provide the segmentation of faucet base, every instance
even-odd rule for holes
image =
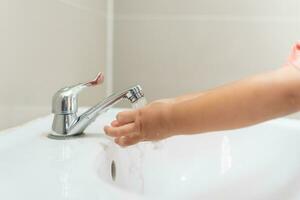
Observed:
[[[71,139],[80,138],[85,136],[85,133],[81,133],[74,135],[59,135],[51,133],[50,133],[46,136],[50,139],[59,140],[64,140]]]

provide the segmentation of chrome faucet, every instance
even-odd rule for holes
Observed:
[[[83,132],[98,116],[106,111],[122,99],[128,99],[132,103],[134,103],[144,96],[142,89],[139,85],[134,86],[112,95],[108,97],[102,101],[79,116],[77,115],[78,109],[78,95],[80,91],[87,87],[99,85],[104,81],[104,77],[102,73],[99,73],[95,79],[86,83],[83,83],[68,87],[63,88],[56,92],[57,93],[53,96],[52,107],[52,113],[54,113],[54,118],[52,126],[53,131],[50,135],[57,137],[61,136],[63,137],[79,135],[83,133]]]

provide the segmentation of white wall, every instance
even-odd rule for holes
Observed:
[[[237,0],[224,1],[212,0],[189,0],[185,1],[177,0],[128,0],[124,1],[115,1],[114,68],[114,89],[117,90],[139,82],[144,87],[147,97],[151,100],[209,88],[258,72],[279,67],[284,61],[293,43],[300,38],[300,16],[299,12],[300,4],[298,0],[283,1],[279,0],[268,0],[264,1],[252,0],[241,1]],[[105,71],[105,65],[113,63],[106,60],[107,46],[106,24],[107,20],[107,0],[2,0],[0,4],[0,98],[0,109],[2,116],[0,122],[0,129],[11,127],[42,115],[50,113],[52,95],[58,89],[64,86],[88,80],[99,71]],[[105,90],[111,91],[110,87],[103,87],[87,90],[80,98],[81,105],[92,105],[104,96]]]
[[[0,129],[11,127],[42,115],[50,113],[52,96],[59,88],[91,79],[100,71],[105,71],[106,27],[106,0],[25,0],[1,0],[0,5],[0,77],[1,81],[0,88],[0,110],[2,116],[0,122]],[[81,105],[90,105],[98,101],[103,97],[105,91],[104,86],[85,91],[80,100]]]
[[[146,95],[150,100],[178,95],[194,91],[199,91],[214,87],[253,74],[279,67],[284,63],[293,43],[300,39],[300,0],[294,0],[285,1],[279,0],[266,0],[262,1],[256,0],[231,0],[227,1],[211,0],[154,0],[150,1],[144,0],[115,1],[115,41],[114,78],[115,89],[136,83],[140,83],[144,87]]]

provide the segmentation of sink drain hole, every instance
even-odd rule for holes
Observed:
[[[116,165],[114,159],[111,164],[111,176],[113,181],[117,180],[116,179]]]

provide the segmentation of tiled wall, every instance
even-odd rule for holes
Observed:
[[[1,117],[0,124],[0,129],[11,127],[41,115],[50,113],[52,95],[60,88],[67,85],[74,84],[91,79],[96,75],[98,71],[103,71],[105,63],[106,23],[106,0],[88,0],[84,1],[78,0],[5,0],[0,2],[0,77],[1,81],[0,88],[1,93],[0,104]],[[94,103],[104,96],[105,87],[92,89],[83,93],[80,99],[81,105],[89,105]]]
[[[127,85],[139,83],[144,87],[147,97],[151,100],[179,95],[185,93],[204,90],[260,72],[280,67],[284,63],[293,43],[300,39],[300,0],[283,1],[279,0],[266,0],[262,1],[254,0],[231,0],[227,1],[213,0],[154,0],[150,1],[142,0],[115,1],[115,30],[114,79],[115,89],[119,89]]]

